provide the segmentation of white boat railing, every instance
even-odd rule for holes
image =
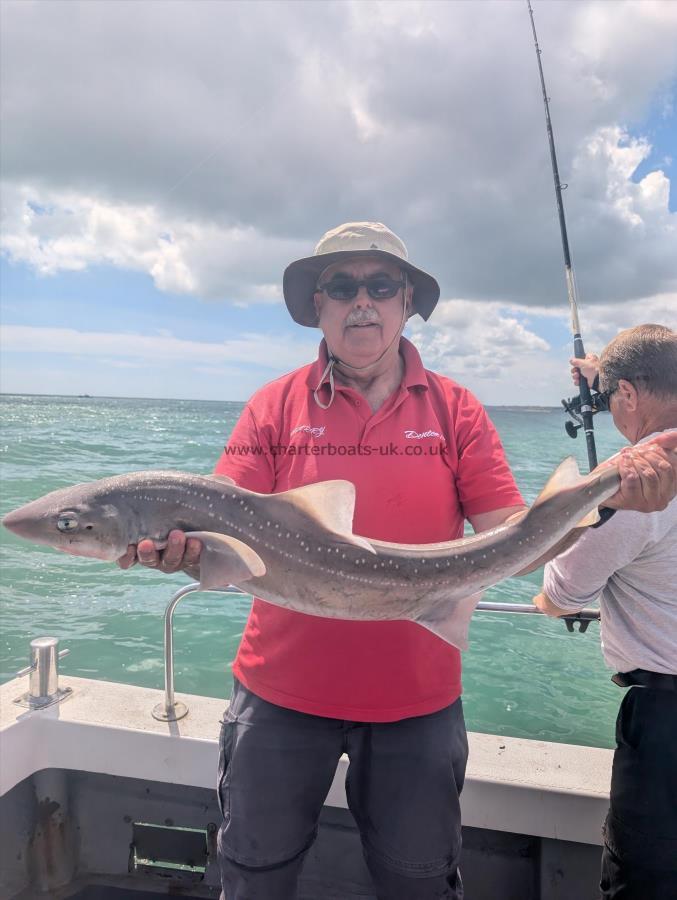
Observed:
[[[198,582],[193,582],[176,591],[165,611],[164,624],[164,672],[165,694],[164,701],[156,705],[152,711],[153,718],[162,721],[176,721],[186,716],[189,710],[186,704],[175,699],[174,688],[173,627],[173,616],[177,605],[186,596],[192,593],[232,593],[245,594],[242,590],[233,586],[217,591],[204,591]],[[517,614],[529,614],[542,615],[541,611],[531,604],[504,603],[480,601],[475,611]],[[600,619],[599,609],[583,609],[578,613],[562,617],[570,633],[574,631],[574,623],[578,623],[578,632],[585,632],[590,622]]]

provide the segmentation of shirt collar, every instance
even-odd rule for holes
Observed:
[[[399,350],[404,362],[404,374],[401,386],[407,389],[417,386],[427,388],[428,384],[425,370],[419,353],[415,346],[407,339],[401,336]],[[306,381],[307,386],[312,390],[316,389],[319,380],[326,368],[329,360],[328,349],[324,337],[319,346],[317,360],[310,365]],[[322,381],[322,387],[329,384],[329,378],[327,374]],[[336,384],[336,390],[342,390],[341,384]]]

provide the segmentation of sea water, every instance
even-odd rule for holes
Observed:
[[[0,538],[2,601],[0,608],[0,680],[5,681],[26,664],[31,638],[53,634],[71,651],[60,665],[64,674],[163,688],[163,612],[173,592],[188,582],[185,575],[164,576],[138,566],[124,573],[111,564],[70,556],[21,541],[3,529]],[[0,395],[3,425],[0,441],[1,514],[60,486],[143,469],[172,469],[209,474],[242,408],[242,403],[197,401]],[[563,622],[540,616],[477,612],[470,627],[470,648],[464,655],[464,709],[469,730],[593,746],[612,747],[613,723],[622,692],[611,683],[600,652],[598,624],[592,623],[585,634],[569,634]],[[242,595],[193,594],[181,602],[174,617],[176,691],[227,698],[231,683],[230,669],[249,610],[250,598]],[[531,503],[555,466],[568,454],[576,455],[582,471],[587,471],[584,441],[565,435],[563,410],[519,407],[489,409],[524,497]],[[529,603],[540,586],[540,571],[524,578],[508,580],[486,592],[484,600]],[[603,459],[625,443],[606,414],[595,417],[599,459]]]

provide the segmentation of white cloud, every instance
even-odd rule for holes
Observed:
[[[548,306],[561,301],[555,282],[561,261],[541,103],[528,21],[522,4],[498,2],[410,3],[323,2],[191,3],[52,2],[6,3],[3,9],[3,175],[4,253],[46,274],[103,263],[149,273],[160,290],[225,299],[238,304],[277,301],[284,264],[310,251],[323,231],[343,220],[383,219],[405,238],[415,260],[439,276],[445,296]],[[648,138],[625,138],[659,101],[667,115],[674,105],[670,87],[677,73],[677,3],[586,1],[573,4],[536,4],[536,16],[554,119],[573,250],[580,283],[593,303],[649,296],[677,289],[675,214],[668,211],[668,172],[653,171],[635,184],[634,170],[650,151]]]
[[[245,334],[239,337],[221,342],[197,341],[186,340],[167,335],[149,335],[80,331],[70,328],[5,325],[0,331],[1,342],[4,352],[22,352],[107,357],[111,360],[134,360],[190,363],[194,366],[217,365],[228,363],[242,363],[280,372],[293,369],[313,359],[317,348],[316,341],[294,340],[279,341],[266,334]]]
[[[515,309],[496,303],[479,304],[466,300],[448,300],[440,302],[430,323],[412,324],[411,336],[429,367],[445,373],[455,372],[457,377],[469,371],[474,376],[492,379],[498,377],[503,367],[516,357],[546,352],[550,349],[547,342],[525,326],[514,315]]]
[[[426,366],[450,377],[473,390],[484,403],[558,406],[562,397],[574,393],[569,373],[572,351],[568,308],[529,307],[516,304],[485,303],[479,304],[465,300],[442,301],[428,323],[419,323],[414,319],[409,327],[412,339],[419,349]],[[621,330],[638,324],[652,322],[677,329],[677,293],[627,302],[591,305],[582,310],[581,325],[587,352],[599,352]],[[544,327],[558,337],[548,342],[537,334]]]
[[[542,317],[547,321],[565,317],[566,313],[545,309],[534,315],[533,309],[517,305],[494,303],[478,303],[461,299],[442,301],[429,322],[424,324],[412,319],[411,338],[417,346],[427,367],[450,377],[472,390],[483,402],[501,405],[557,405],[562,395],[568,391],[565,356],[561,348],[554,348],[533,330]]]
[[[621,330],[641,324],[651,323],[663,325],[677,330],[677,292],[639,299],[638,301],[618,304],[613,303],[601,304],[587,307],[582,316],[581,326],[586,338],[587,350],[598,352]]]
[[[81,270],[91,265],[106,264],[150,274],[159,290],[231,299],[235,302],[278,302],[282,296],[279,286],[264,279],[258,280],[258,273],[266,269],[259,264],[265,257],[267,268],[276,263],[281,269],[285,261],[300,251],[294,242],[263,237],[253,226],[224,228],[215,223],[190,221],[177,216],[169,218],[153,206],[141,207],[107,201],[97,197],[24,186],[8,188],[4,193],[5,217],[0,246],[12,261],[28,263],[44,276],[67,270]]]
[[[662,170],[654,170],[635,183],[631,179],[640,164],[650,155],[651,147],[646,139],[633,139],[620,127],[602,127],[590,137],[574,161],[573,167],[577,183],[581,186],[586,202],[597,206],[597,220],[603,212],[607,219],[627,233],[628,229],[642,227],[651,229],[654,237],[660,238],[662,233],[668,234],[674,241],[677,235],[676,217],[670,214],[668,207],[670,186],[669,180]],[[601,204],[599,200],[607,200],[606,204]]]

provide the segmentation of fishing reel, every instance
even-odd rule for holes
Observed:
[[[565,411],[577,424],[572,421],[565,421],[565,429],[568,435],[572,438],[576,438],[578,430],[584,425],[582,414],[582,401],[580,395],[561,401]],[[592,415],[602,412],[609,412],[609,399],[610,395],[608,391],[598,391],[594,389],[590,391],[591,398],[590,402]]]

